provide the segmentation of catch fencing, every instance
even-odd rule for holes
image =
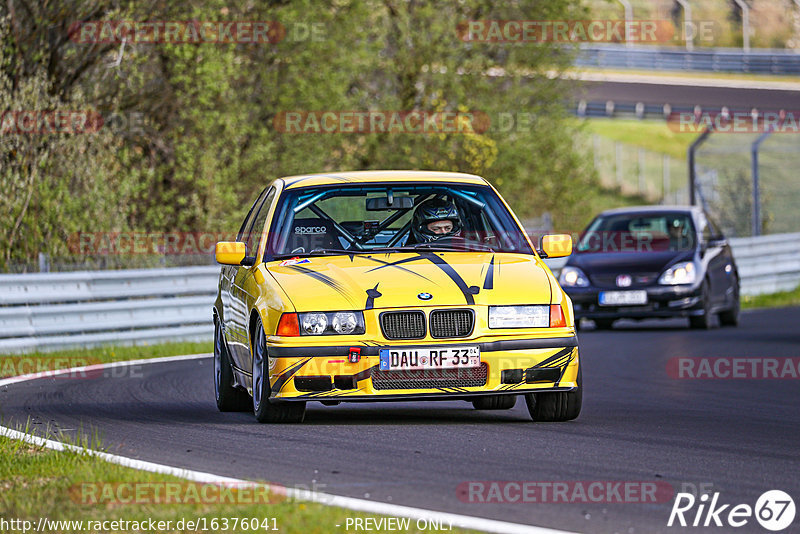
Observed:
[[[0,275],[0,354],[21,353],[113,344],[150,344],[168,341],[209,341],[212,337],[212,311],[220,270],[217,265],[173,268]],[[791,289],[800,284],[800,233],[730,239],[740,273],[743,295],[753,295]],[[557,275],[565,259],[545,260]]]

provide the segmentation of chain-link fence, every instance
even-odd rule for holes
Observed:
[[[753,144],[761,137],[759,133],[736,134],[712,133],[698,151],[696,156],[698,201],[704,203],[728,236],[752,236],[757,225],[754,224],[754,212],[753,176],[756,171],[753,165]],[[759,190],[760,234],[800,232],[800,144],[800,136],[788,133],[776,133],[763,137],[757,152]]]
[[[650,203],[685,204],[688,200],[688,172],[685,160],[677,159],[668,155],[647,150],[616,141],[593,133],[589,140],[594,159],[594,166],[604,187],[618,190],[625,195],[638,195]]]

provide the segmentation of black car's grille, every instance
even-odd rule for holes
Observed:
[[[423,311],[404,311],[400,312],[386,312],[380,315],[380,323],[383,334],[386,339],[398,340],[401,339],[419,339],[424,338],[426,333],[425,322],[425,317]]]
[[[622,287],[643,287],[651,284],[657,279],[658,273],[628,273],[616,272],[618,273],[602,274],[590,274],[589,276],[593,285],[597,287],[610,288],[618,288],[617,283],[617,277],[623,274],[628,274],[631,278],[631,285]]]
[[[447,338],[466,337],[472,332],[474,320],[474,316],[471,310],[464,309],[460,310],[436,310],[430,313],[430,328],[431,336],[435,338]]]
[[[443,369],[381,371],[374,368],[371,375],[374,389],[379,390],[402,389],[425,389],[451,387],[475,387],[484,386],[487,380],[488,368],[486,363],[481,363],[481,367],[471,368]]]

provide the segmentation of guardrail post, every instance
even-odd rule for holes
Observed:
[[[626,22],[625,27],[625,36],[626,46],[633,46],[633,43],[630,37],[630,26],[633,20],[633,10],[629,0],[617,0],[621,5],[622,3],[624,9]]]
[[[743,49],[746,53],[750,51],[750,44],[749,11],[750,8],[744,0],[733,0],[740,8],[742,12],[743,43]]]
[[[684,14],[684,32],[685,44],[687,51],[692,51],[694,48],[694,34],[689,35],[688,31],[693,22],[692,19],[692,14],[691,7],[688,0],[676,0],[679,5],[683,8]],[[694,32],[694,28],[692,28],[692,32]],[[795,0],[799,2],[800,0]]]
[[[662,176],[663,184],[662,204],[666,204],[670,185],[670,156],[664,153],[663,158]]]
[[[689,185],[689,197],[690,205],[696,205],[696,171],[695,154],[700,145],[705,141],[712,132],[713,128],[709,127],[692,143],[688,149]]]
[[[773,133],[773,129],[768,129],[755,140],[751,146],[752,164],[752,173],[753,187],[752,200],[753,204],[752,209],[752,236],[760,236],[762,231],[762,226],[760,210],[760,181],[758,155],[760,145]]]

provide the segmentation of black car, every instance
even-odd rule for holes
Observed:
[[[573,301],[576,323],[581,318],[591,318],[599,329],[610,328],[615,320],[623,318],[631,319],[688,317],[692,328],[709,328],[714,314],[718,315],[721,326],[737,326],[740,308],[738,271],[728,242],[700,207],[683,206],[650,206],[616,209],[603,212],[589,224],[560,274],[560,283]]]

